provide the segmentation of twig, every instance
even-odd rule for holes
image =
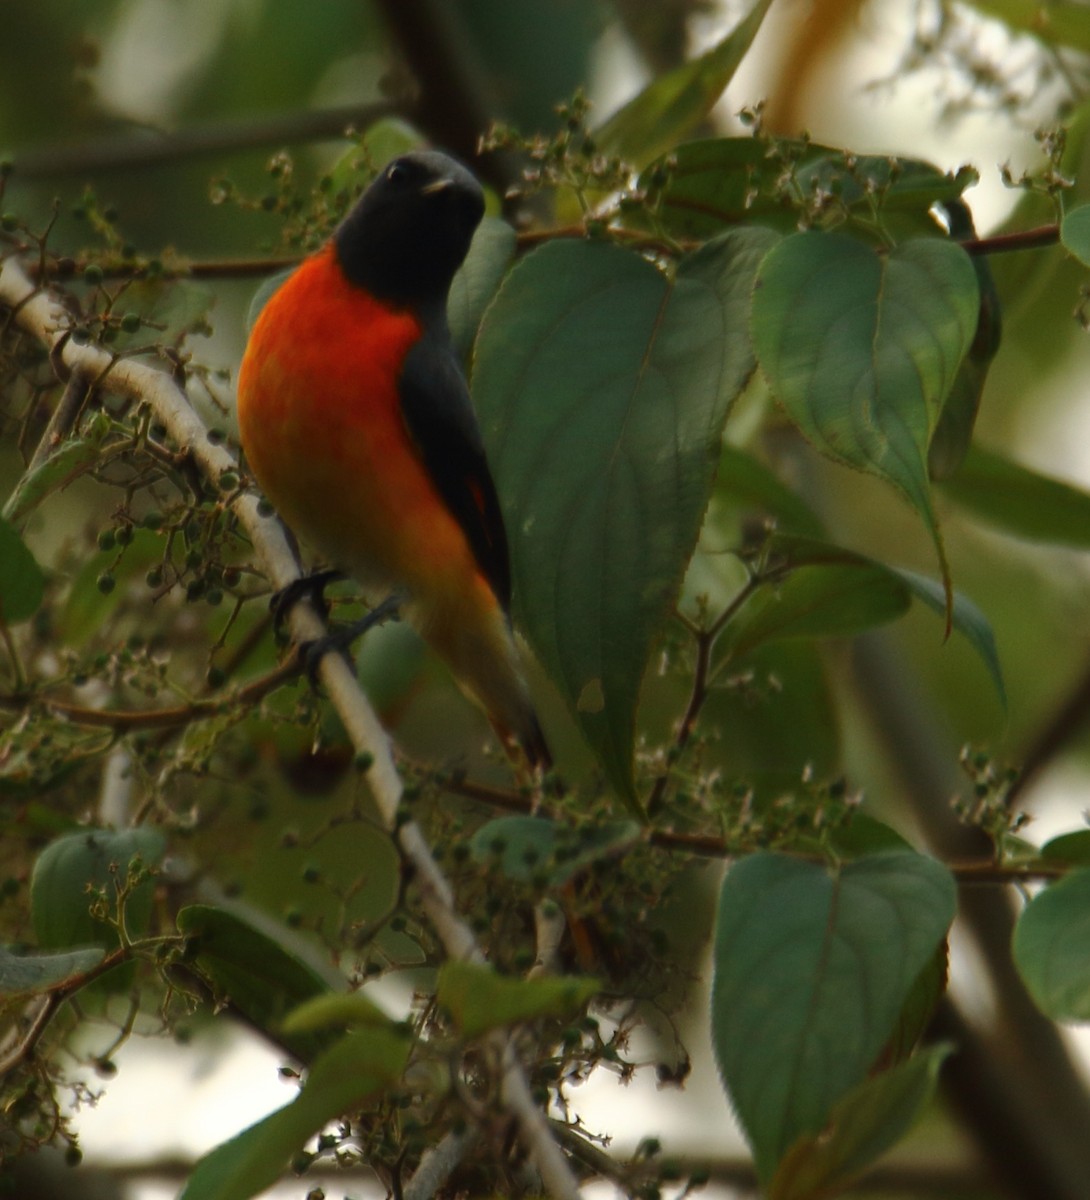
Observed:
[[[981,256],[1027,249],[1033,249],[1054,244],[1059,241],[1060,229],[1058,225],[1053,224],[1034,228],[1027,230],[1015,231],[983,238],[970,238],[960,242],[963,249],[971,256]]]
[[[109,138],[80,143],[29,149],[15,154],[13,175],[22,181],[155,166],[205,155],[320,140],[340,139],[350,126],[365,128],[380,118],[401,112],[401,107],[386,101],[376,103],[238,119],[194,126],[177,132],[150,132],[142,137]]]
[[[359,687],[353,668],[339,652],[329,652],[321,659],[317,674],[356,751],[369,757],[368,785],[388,829],[394,832],[419,892],[421,906],[450,958],[481,961],[485,960],[469,927],[455,909],[451,887],[437,865],[418,825],[412,821],[402,823],[402,787],[388,737]],[[223,443],[211,440],[187,398],[170,377],[156,369],[129,359],[116,360],[94,345],[75,346],[69,339],[60,353],[66,367],[88,371],[106,389],[148,404],[182,452],[189,454],[205,476],[215,482],[239,467]],[[518,1125],[521,1138],[552,1195],[560,1200],[574,1200],[580,1195],[576,1178],[550,1132],[545,1115],[534,1103],[525,1075],[507,1035],[499,1031],[492,1039],[502,1061],[501,1095]],[[277,519],[261,515],[256,495],[240,491],[230,505],[273,589],[280,590],[301,576],[300,564],[284,527]],[[0,303],[14,309],[16,322],[50,348],[62,340],[67,322],[60,305],[46,291],[36,290],[20,263],[9,257],[0,269]],[[293,605],[286,619],[296,644],[319,641],[326,633],[324,622],[305,596]]]
[[[86,400],[92,383],[83,371],[73,371],[69,376],[63,392],[37,445],[27,468],[29,473],[45,462],[72,429]]]
[[[33,695],[0,696],[0,708],[21,709],[36,704],[53,714],[64,718],[75,724],[91,727],[108,728],[118,733],[125,733],[137,730],[178,728],[218,715],[237,707],[250,705],[301,673],[302,665],[297,654],[261,677],[248,683],[229,696],[198,700],[174,708],[143,710],[116,710],[92,708],[61,701],[40,698]]]

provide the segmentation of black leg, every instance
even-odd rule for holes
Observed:
[[[333,568],[314,571],[293,581],[284,588],[273,594],[269,603],[274,619],[274,629],[278,636],[282,632],[283,624],[293,605],[303,597],[309,598],[316,609],[324,616],[328,616],[329,606],[324,596],[324,590],[330,583],[342,580],[347,577],[344,572]]]
[[[368,630],[389,620],[399,620],[399,610],[403,597],[396,593],[392,593],[359,620],[329,633],[324,637],[301,645],[299,651],[308,678],[313,686],[317,686],[317,671],[323,656],[331,651],[340,653],[351,662],[349,651],[353,642]]]

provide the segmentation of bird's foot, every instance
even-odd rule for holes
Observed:
[[[351,662],[349,651],[353,642],[370,629],[389,620],[400,619],[399,609],[403,599],[400,595],[391,594],[359,620],[331,631],[324,637],[300,644],[298,652],[304,670],[312,686],[318,687],[317,672],[322,660],[327,653],[334,652],[339,653]]]
[[[324,617],[328,616],[329,604],[324,595],[324,590],[329,584],[347,578],[341,570],[330,568],[315,571],[294,580],[285,587],[274,593],[268,604],[273,615],[275,633],[279,636],[283,633],[283,626],[291,609],[298,600],[308,598],[316,610]]]

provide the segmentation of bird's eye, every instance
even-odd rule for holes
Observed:
[[[407,165],[402,161],[398,160],[389,165],[386,170],[386,177],[387,181],[393,184],[398,185],[408,182],[411,173]]]

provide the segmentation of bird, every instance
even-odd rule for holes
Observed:
[[[251,330],[239,369],[237,392],[238,425],[244,457],[260,488],[290,528],[338,570],[355,579],[382,615],[395,607],[448,665],[459,688],[483,709],[509,756],[544,774],[553,762],[529,692],[511,622],[511,569],[504,520],[462,365],[452,343],[446,314],[449,289],[486,209],[482,187],[468,168],[439,150],[417,150],[396,158],[380,171],[322,248],[304,260],[266,302]]]

